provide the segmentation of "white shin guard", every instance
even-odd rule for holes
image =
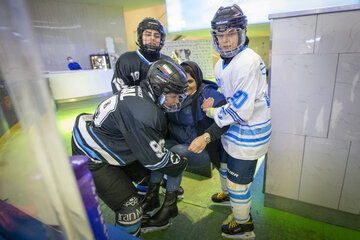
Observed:
[[[248,184],[245,185],[241,184],[237,184],[233,182],[228,179],[227,182],[227,188],[229,192],[230,196],[230,202],[235,221],[239,223],[244,223],[248,221],[249,220],[249,216],[251,204],[251,195],[248,186]]]

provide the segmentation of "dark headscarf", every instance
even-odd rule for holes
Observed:
[[[198,90],[202,83],[203,79],[203,75],[201,70],[197,63],[196,63],[192,61],[186,61],[181,63],[181,66],[185,69],[186,73],[188,73],[195,79],[197,86],[197,90]]]

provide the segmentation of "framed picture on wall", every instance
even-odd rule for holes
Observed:
[[[212,48],[212,44],[211,40],[207,39],[202,39],[198,40],[193,40],[171,41],[166,41],[163,48],[161,52],[169,56],[175,55],[181,62],[188,61],[194,61],[199,65],[203,72],[204,78],[213,78],[213,65]]]
[[[111,69],[110,59],[108,54],[93,54],[91,55],[90,56],[90,60],[92,69],[97,69],[104,70]]]

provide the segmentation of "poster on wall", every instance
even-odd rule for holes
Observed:
[[[94,54],[90,55],[90,60],[92,69],[97,69],[104,70],[111,69],[110,61],[109,56],[108,54]]]
[[[212,47],[212,42],[208,39],[203,39],[199,40],[194,40],[172,41],[166,41],[162,49],[161,53],[170,56],[172,56],[174,53],[181,62],[186,61],[193,61],[197,63],[200,67],[203,72],[204,78],[213,78],[214,74],[213,73]]]

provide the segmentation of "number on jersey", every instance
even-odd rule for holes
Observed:
[[[149,144],[152,149],[155,153],[158,158],[162,158],[166,153],[164,146],[165,148],[165,141],[164,139],[160,139],[158,144],[156,141],[152,140]]]
[[[104,121],[108,116],[110,113],[115,111],[118,101],[118,95],[114,95],[112,96],[100,104],[97,109],[94,116],[94,124],[96,127],[100,127]]]

